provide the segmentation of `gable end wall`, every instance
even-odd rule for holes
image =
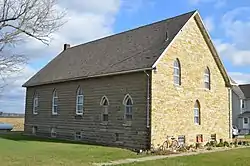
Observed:
[[[218,139],[228,139],[230,134],[229,125],[229,112],[229,93],[228,88],[225,87],[225,82],[217,65],[212,55],[194,18],[191,18],[177,37],[166,53],[162,58],[157,65],[157,72],[152,74],[152,112],[151,119],[152,123],[151,130],[151,144],[156,147],[160,146],[165,141],[167,136],[175,136],[176,138],[181,135],[185,135],[187,143],[195,143],[197,134],[203,134],[204,142],[209,141],[211,134],[216,134]],[[176,58],[180,59],[181,67],[181,81],[182,85],[179,87],[174,86],[173,81],[173,63]],[[199,100],[201,107],[201,125],[194,125],[194,105],[196,100]],[[211,72],[211,90],[204,89],[204,69],[208,66]]]

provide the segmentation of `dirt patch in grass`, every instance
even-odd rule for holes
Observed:
[[[13,125],[14,125],[13,131],[23,131],[24,129],[24,118],[0,118],[0,122],[9,123]]]

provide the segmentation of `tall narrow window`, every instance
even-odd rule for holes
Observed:
[[[100,104],[102,107],[102,121],[103,121],[107,122],[108,120],[108,112],[109,102],[107,97],[105,96],[103,96],[101,100]]]
[[[210,75],[210,71],[208,67],[207,67],[204,72],[204,84],[205,88],[210,90],[211,89],[211,85],[209,84],[211,84]]]
[[[200,125],[200,104],[198,100],[196,100],[194,107],[194,122],[195,124]]]
[[[174,84],[177,85],[181,85],[181,70],[179,58],[178,60],[177,58],[174,62],[174,74],[173,72],[174,78]]]
[[[79,115],[83,115],[83,111],[84,99],[83,92],[80,86],[77,90],[76,101],[76,114]]]
[[[33,98],[33,114],[38,114],[38,94],[36,91]]]
[[[57,115],[58,113],[58,97],[56,89],[53,91],[52,104],[52,113],[53,115]]]
[[[132,113],[133,101],[130,95],[128,94],[127,94],[124,99],[123,103],[125,107],[125,117],[124,115],[125,120],[130,121],[132,120]]]
[[[245,109],[246,108],[246,104],[244,99],[239,100],[241,101],[241,109]]]

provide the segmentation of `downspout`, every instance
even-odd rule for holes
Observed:
[[[232,98],[232,87],[230,87],[229,89],[228,87],[228,92],[229,98],[228,96],[229,100],[229,138],[232,138],[232,124],[231,123],[232,119],[231,115],[232,117],[231,111],[232,113],[232,101],[233,103]]]
[[[148,129],[150,126],[150,125],[149,122],[150,124],[149,119],[149,113],[150,109],[149,111],[150,107],[149,109],[150,96],[150,92],[149,94],[150,88],[150,77],[148,73],[144,70],[144,72],[147,76],[147,105],[146,110],[147,114],[146,112],[147,115],[146,120],[146,125]]]

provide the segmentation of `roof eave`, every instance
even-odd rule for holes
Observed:
[[[36,84],[29,84],[27,81],[26,83],[21,86],[23,87],[31,87],[43,85],[50,84],[59,83],[68,81],[72,81],[84,79],[95,78],[107,76],[111,76],[123,74],[127,74],[137,72],[142,72],[150,70],[152,70],[155,68],[149,67],[148,68],[144,68],[132,70],[117,72],[104,74],[96,75],[89,76],[83,77],[76,77],[68,79],[62,79],[54,81],[46,82],[44,82]]]

